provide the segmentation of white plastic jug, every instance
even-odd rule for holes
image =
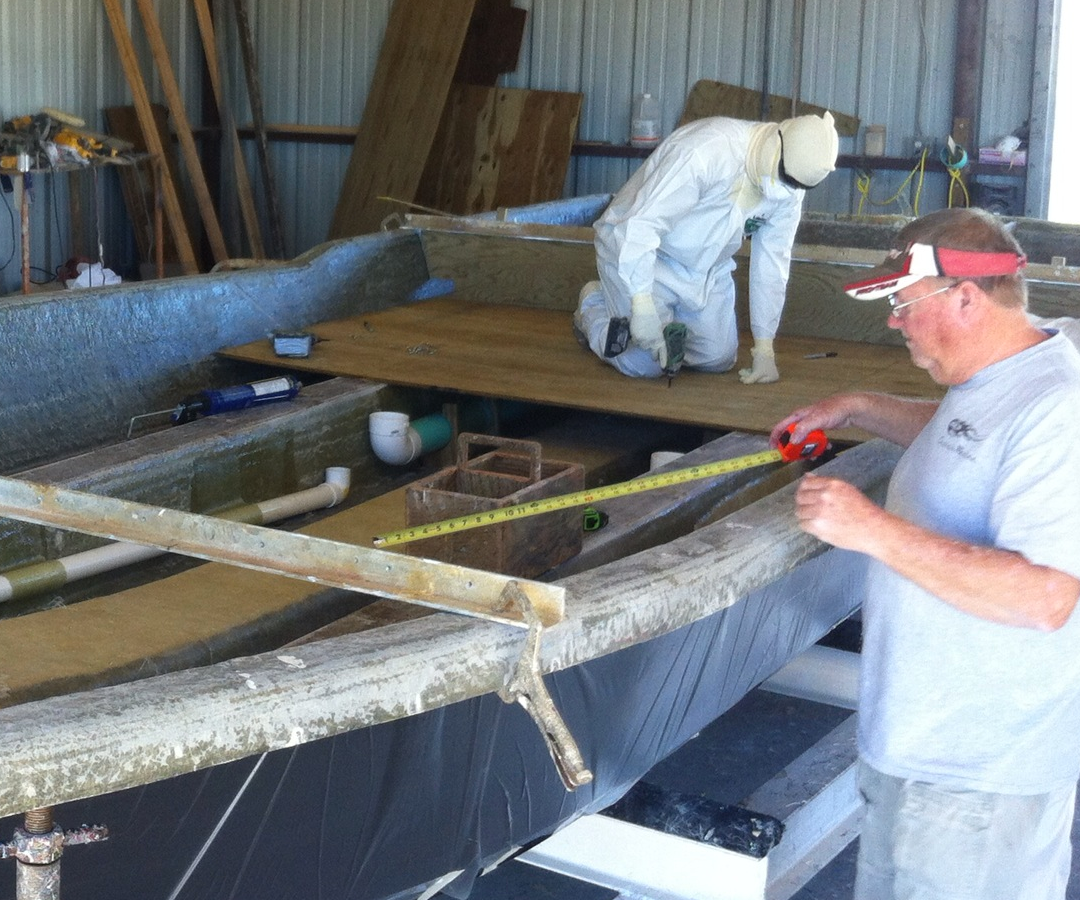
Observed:
[[[631,146],[648,148],[655,147],[660,141],[660,112],[658,100],[649,93],[644,93],[636,99],[632,113],[630,142]]]

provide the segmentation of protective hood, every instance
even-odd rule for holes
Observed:
[[[736,192],[736,201],[741,209],[750,210],[772,191],[765,191],[772,181],[777,183],[781,149],[780,136],[777,123],[758,123],[752,126],[745,167],[745,174],[738,184]]]
[[[781,180],[794,181],[796,186],[808,189],[817,185],[834,169],[838,154],[838,135],[831,112],[826,111],[822,116],[806,115],[787,119],[780,123],[779,132],[782,148],[779,165]]]

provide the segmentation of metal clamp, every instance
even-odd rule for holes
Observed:
[[[528,629],[524,648],[505,687],[499,691],[500,698],[507,703],[518,702],[530,715],[539,729],[566,789],[571,791],[592,781],[594,775],[585,765],[577,744],[555,706],[542,678],[539,650],[543,626],[527,594],[518,582],[510,581],[502,591],[505,604],[515,603],[520,607]]]

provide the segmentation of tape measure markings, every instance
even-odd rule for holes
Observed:
[[[628,481],[490,510],[461,516],[437,522],[415,526],[374,537],[375,547],[386,547],[489,525],[593,503],[743,470],[786,460],[779,450],[772,449],[753,454],[642,477]]]

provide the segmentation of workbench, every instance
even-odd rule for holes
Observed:
[[[21,287],[23,295],[31,292],[31,243],[30,210],[32,203],[33,179],[39,176],[70,175],[86,172],[97,172],[108,166],[134,166],[148,164],[153,182],[153,220],[156,274],[158,278],[163,277],[164,266],[163,253],[163,225],[160,195],[161,167],[160,157],[150,154],[128,154],[121,157],[97,159],[84,164],[62,164],[50,167],[35,167],[24,170],[0,168],[0,175],[11,179],[18,184],[20,215],[21,270]]]

